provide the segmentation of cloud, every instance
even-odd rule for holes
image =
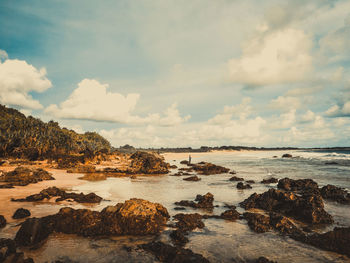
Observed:
[[[18,106],[27,109],[42,109],[43,107],[38,100],[33,99],[29,92],[43,92],[52,86],[51,82],[47,79],[45,68],[37,69],[32,65],[28,64],[26,61],[14,59],[7,59],[2,63],[0,59],[0,103],[12,106]],[[6,52],[0,52],[0,56],[4,58],[7,56]]]
[[[348,101],[343,104],[344,105],[338,106],[340,105],[334,105],[329,108],[325,113],[326,116],[331,117],[350,117],[350,101]]]
[[[176,104],[171,105],[163,114],[149,114],[144,117],[137,116],[132,114],[141,95],[135,93],[129,94],[125,96],[119,93],[108,91],[110,85],[106,84],[102,84],[96,80],[92,79],[84,79],[78,84],[78,88],[75,89],[69,97],[58,106],[56,104],[52,104],[45,109],[45,113],[58,118],[67,119],[89,120],[93,121],[110,122],[130,124],[138,124],[138,125],[150,123],[162,126],[170,126],[177,125],[188,120],[190,116],[181,117]]]
[[[305,114],[301,116],[300,121],[302,123],[306,123],[314,121],[316,117],[315,113],[310,110],[308,110]]]
[[[232,81],[254,86],[285,83],[297,82],[306,78],[312,69],[312,57],[310,54],[312,43],[311,39],[302,30],[290,28],[279,30],[260,34],[247,43],[244,47],[242,56],[238,59],[231,59],[228,63],[229,73]]]
[[[271,100],[270,105],[269,103],[270,108],[275,109],[281,110],[283,111],[287,111],[291,110],[298,109],[301,105],[300,99],[297,97],[284,96],[280,96],[275,99]]]

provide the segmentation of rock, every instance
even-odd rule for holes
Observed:
[[[295,180],[287,178],[282,178],[284,179],[280,179],[278,182],[277,188],[282,189],[288,191],[302,191],[313,190],[318,189],[318,184],[314,181],[311,179],[301,179]]]
[[[14,219],[20,219],[31,216],[31,214],[29,210],[22,208],[18,208],[20,209],[17,209],[12,217]]]
[[[4,216],[2,215],[0,215],[0,228],[4,228],[6,226],[7,222]]]
[[[184,207],[175,207],[174,210],[186,210],[186,208]]]
[[[346,255],[350,258],[350,251],[349,247],[350,241],[350,227],[341,228],[339,227],[335,227],[334,230],[321,234],[315,233],[307,237],[306,243],[310,244],[316,247],[326,250],[335,252]]]
[[[164,162],[164,158],[163,158],[159,155],[157,155],[153,153],[143,152],[138,151],[136,152],[130,156],[131,162],[130,168],[136,173],[149,174],[165,174],[169,173],[169,167],[170,165],[168,163]]]
[[[170,169],[174,169],[179,168],[175,165],[170,165],[169,167]]]
[[[287,235],[297,240],[302,241],[306,238],[303,232],[290,220],[286,217],[280,214],[271,212],[269,215],[270,219],[270,226],[271,226],[276,230],[283,235]]]
[[[236,174],[237,172],[233,170],[228,173],[230,174]]]
[[[41,201],[45,199],[50,199],[53,197],[57,197],[56,202],[62,201],[68,199],[72,199],[77,202],[80,203],[100,203],[102,200],[102,198],[94,193],[85,194],[81,193],[80,194],[74,193],[69,193],[63,190],[56,187],[50,187],[43,190],[38,194],[31,195],[21,199],[11,199],[11,201],[20,202],[32,202]]]
[[[95,166],[91,165],[79,165],[77,166],[76,166],[67,170],[67,173],[95,173],[96,171],[96,170]]]
[[[261,182],[261,183],[266,184],[270,184],[279,182],[278,181],[278,179],[272,177],[272,178],[267,179],[263,179]]]
[[[36,183],[40,181],[47,180],[55,180],[51,175],[51,174],[44,170],[40,168],[36,169],[31,169],[19,166],[14,170],[3,174],[0,178],[0,182],[5,182],[10,183],[11,186],[15,185],[16,186],[25,186],[32,183]]]
[[[188,233],[180,230],[175,230],[170,233],[170,237],[174,245],[179,246],[184,246],[187,242],[188,244],[189,240],[186,235]]]
[[[254,262],[257,263],[278,263],[276,261],[272,261],[268,259],[265,257],[260,257]]]
[[[192,165],[193,170],[197,171],[199,174],[206,175],[220,174],[224,173],[228,173],[230,169],[224,167],[209,163],[203,162],[200,163]]]
[[[326,199],[330,200],[335,201],[342,204],[350,204],[350,194],[345,190],[339,187],[337,187],[333,185],[329,185],[322,187],[320,191],[323,198]]]
[[[248,184],[244,184],[241,182],[240,182],[236,185],[237,189],[251,189],[252,187]]]
[[[325,165],[337,165],[340,163],[333,161],[329,161],[331,162],[325,162]]]
[[[182,180],[189,181],[199,181],[202,179],[196,176],[192,176],[190,177],[185,178]]]
[[[229,181],[244,181],[244,178],[234,176],[230,178]]]
[[[222,213],[221,212],[220,218],[231,221],[237,221],[235,220],[239,219],[240,215],[236,210],[237,209],[232,208],[228,210],[227,210]]]
[[[15,187],[11,184],[0,184],[0,189],[10,189]]]
[[[284,154],[283,153],[282,158],[292,158],[292,155],[290,154]]]
[[[152,203],[148,201],[134,198],[118,204],[114,206],[109,206],[105,208],[100,212],[86,209],[74,209],[67,207],[63,208],[56,214],[40,218],[30,218],[25,221],[17,233],[15,239],[18,244],[22,246],[34,246],[45,240],[53,231],[60,233],[73,234],[84,236],[101,236],[134,235],[146,235],[159,233],[165,225],[169,217],[167,209],[158,203]]]
[[[247,180],[246,183],[250,184],[254,184],[256,182],[253,180]]]
[[[323,201],[321,196],[313,193],[304,193],[303,195],[299,196],[291,192],[286,192],[279,190],[271,189],[266,192],[259,194],[254,193],[247,199],[240,203],[240,206],[246,209],[257,208],[262,209],[269,212],[276,212],[284,215],[289,216],[306,223],[311,224],[329,224],[334,222],[332,216],[325,211]]]
[[[243,216],[248,222],[248,226],[254,231],[258,233],[263,233],[268,231],[271,229],[270,222],[270,218],[267,216],[261,214],[255,213],[245,212],[243,215]]]
[[[189,163],[190,162],[186,160],[182,160],[181,162],[180,160],[180,164],[188,165]]]
[[[29,258],[25,259],[24,256],[23,252],[17,252],[16,244],[15,241],[11,240],[12,239],[1,238],[0,241],[0,262],[13,263],[34,263],[33,259]]]
[[[214,196],[210,193],[208,193],[204,195],[197,195],[195,201],[197,201],[198,202],[183,200],[179,202],[175,202],[175,205],[183,206],[187,206],[195,208],[202,208],[213,209],[214,205],[213,207]]]
[[[201,255],[199,254],[193,253],[191,250],[172,246],[161,242],[153,242],[151,243],[145,244],[140,246],[141,248],[154,254],[159,261],[169,263],[209,263],[209,261]]]
[[[191,231],[197,228],[202,228],[205,226],[203,222],[202,221],[202,217],[201,215],[197,213],[191,214],[185,214],[182,213],[174,215],[176,216],[173,217],[178,221],[175,226],[182,231]]]

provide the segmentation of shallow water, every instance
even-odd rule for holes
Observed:
[[[341,156],[336,154],[295,151],[290,151],[290,153],[301,158],[272,158],[276,155],[280,157],[284,152],[267,151],[263,152],[245,152],[192,154],[192,162],[206,161],[227,167],[236,171],[238,177],[256,181],[252,189],[236,190],[236,182],[229,182],[230,174],[201,176],[202,181],[194,182],[183,181],[184,177],[168,176],[142,176],[135,179],[127,178],[109,178],[104,181],[88,182],[72,187],[73,191],[94,192],[106,199],[100,204],[89,208],[99,210],[108,205],[113,205],[118,202],[122,202],[130,198],[141,198],[160,203],[167,207],[171,216],[176,214],[174,202],[186,199],[193,200],[197,194],[204,194],[211,191],[215,198],[215,205],[221,206],[214,209],[213,213],[218,214],[225,210],[222,206],[228,204],[236,205],[255,192],[261,193],[272,187],[276,187],[276,184],[264,185],[259,182],[272,176],[278,178],[288,177],[293,179],[304,178],[314,179],[321,186],[328,184],[332,184],[350,189],[350,166],[346,164],[350,159],[346,153]],[[244,220],[239,220],[235,222],[213,219],[207,219],[203,230],[196,230],[189,235],[190,242],[185,246],[196,252],[202,254],[212,262],[245,262],[263,256],[279,262],[350,262],[349,258],[338,254],[320,250],[279,235],[274,231],[258,235],[251,231]],[[57,259],[65,260],[70,259],[75,262],[154,262],[154,257],[138,249],[127,252],[123,246],[134,246],[141,243],[148,242],[156,237],[121,237],[110,239],[91,239],[68,235],[56,234],[49,239],[40,249],[33,251],[26,251],[27,255],[33,256],[37,262],[50,262]],[[350,207],[327,201],[325,205],[327,211],[333,215],[337,226],[350,226]],[[165,156],[170,163],[182,167],[179,163],[186,155],[182,154],[170,154]],[[338,165],[324,165],[329,160],[337,160]],[[48,205],[60,207],[55,204],[42,204],[36,206],[41,209]],[[159,238],[165,240],[169,231],[167,229]],[[7,229],[0,234],[9,236],[12,232]],[[185,212],[195,212],[192,208],[187,208]],[[195,210],[201,213],[208,213],[208,211]],[[244,211],[238,206],[239,213]],[[318,231],[325,231],[330,228],[325,228]]]

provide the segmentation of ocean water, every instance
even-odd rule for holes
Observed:
[[[350,152],[272,151],[248,152],[236,152],[192,153],[192,162],[206,161],[227,167],[237,172],[236,176],[256,181],[252,189],[240,190],[236,189],[236,183],[228,180],[232,175],[228,174],[204,176],[200,176],[202,180],[197,182],[189,182],[180,177],[166,175],[160,176],[140,176],[135,179],[127,178],[109,178],[103,181],[89,182],[73,187],[73,191],[89,193],[94,192],[106,199],[100,204],[89,208],[99,210],[108,205],[113,205],[131,198],[142,198],[165,205],[172,216],[176,214],[174,202],[182,200],[193,200],[197,194],[204,194],[210,191],[214,196],[216,205],[221,206],[214,209],[213,214],[219,214],[225,210],[222,206],[226,204],[236,205],[239,212],[245,211],[238,207],[239,203],[254,193],[262,193],[277,184],[266,185],[260,184],[261,180],[272,177],[281,178],[287,177],[295,179],[311,178],[321,186],[332,184],[350,190]],[[215,219],[206,219],[204,229],[196,230],[189,235],[190,242],[185,246],[196,252],[202,254],[212,262],[244,262],[253,260],[261,256],[280,262],[350,262],[349,258],[338,254],[321,250],[282,236],[273,231],[266,233],[258,234],[251,231],[244,220],[233,222]],[[159,236],[102,238],[96,239],[84,238],[71,235],[56,234],[51,236],[40,249],[25,251],[27,255],[35,258],[37,262],[50,262],[58,259],[69,262],[156,262],[153,256],[138,249],[127,252],[124,246],[134,246],[157,239],[166,241],[171,229],[167,229]],[[341,205],[326,201],[324,209],[334,216],[335,222],[332,226],[316,229],[320,232],[327,231],[335,226],[350,226],[350,206]],[[167,161],[180,167],[180,161],[189,157],[185,154],[166,154]],[[206,211],[187,208],[185,212],[209,213]],[[280,158],[285,153],[291,153],[295,158]]]

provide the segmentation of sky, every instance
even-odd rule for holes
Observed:
[[[0,0],[0,103],[46,121],[55,120],[62,126],[79,132],[96,131],[105,137],[116,147],[127,144],[137,147],[189,147],[235,145],[266,147],[288,146],[311,147],[350,146],[350,0],[267,0],[176,0],[106,0],[102,1],[84,0],[53,0],[49,1],[31,0]]]

